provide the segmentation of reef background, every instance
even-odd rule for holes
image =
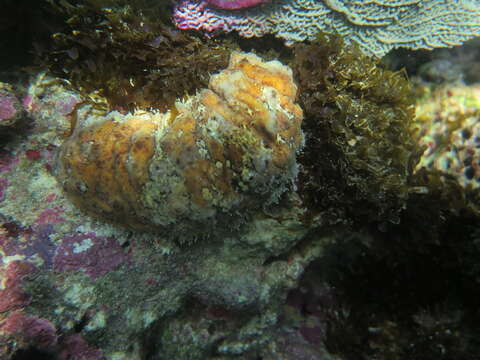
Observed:
[[[169,18],[172,4],[158,1],[91,1],[80,7],[69,1],[44,1],[33,7],[29,1],[7,1],[0,16],[0,104],[11,112],[0,112],[0,262],[0,359],[436,359],[475,360],[480,352],[480,266],[480,235],[478,181],[478,122],[480,118],[480,43],[477,38],[458,48],[430,51],[395,51],[376,63],[353,48],[345,48],[340,39],[323,35],[315,42],[287,48],[273,38],[240,39],[233,35],[208,40],[196,33],[175,30]],[[53,176],[52,168],[58,147],[70,135],[85,108],[102,114],[152,108],[174,112],[174,101],[207,87],[209,76],[225,68],[232,50],[254,51],[266,60],[279,59],[292,68],[298,87],[298,101],[304,112],[305,150],[299,157],[301,168],[295,190],[288,193],[271,213],[254,215],[242,231],[186,246],[91,218],[72,205]],[[473,142],[461,164],[456,164],[450,149],[458,131],[464,145]],[[430,145],[433,159],[420,156]],[[452,125],[446,130],[435,125],[442,121]],[[413,120],[413,103],[417,106],[417,120]],[[361,114],[362,126],[352,117]]]

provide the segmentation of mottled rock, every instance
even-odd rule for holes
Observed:
[[[23,114],[22,107],[20,102],[14,93],[13,87],[7,84],[0,82],[0,130],[10,127],[14,125],[22,118]]]
[[[305,210],[295,191],[286,192],[266,209],[260,207],[253,211],[240,229],[232,229],[221,236],[183,246],[163,234],[128,229],[88,216],[69,201],[52,172],[57,148],[70,133],[73,119],[72,110],[80,116],[91,112],[91,107],[80,105],[82,99],[62,82],[41,74],[33,78],[24,101],[24,105],[32,122],[32,130],[20,141],[6,148],[0,154],[0,275],[6,287],[2,289],[0,327],[6,347],[1,349],[3,358],[10,359],[26,350],[51,354],[62,359],[142,359],[149,358],[172,359],[209,359],[220,355],[226,359],[248,357],[247,353],[269,344],[279,320],[279,311],[289,289],[295,286],[305,267],[320,255],[325,244],[334,240],[333,236],[322,234],[310,234],[310,226],[304,222]]]
[[[480,188],[480,86],[476,85],[468,86],[460,85],[449,85],[431,90],[426,90],[427,92],[417,106],[417,120],[420,132],[420,144],[426,147],[420,162],[417,166],[417,172],[422,168],[439,171],[447,177],[452,178],[463,188],[467,190],[475,190]]]

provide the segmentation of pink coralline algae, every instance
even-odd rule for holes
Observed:
[[[28,149],[30,150],[26,150],[25,154],[28,160],[33,161],[39,160],[41,157],[41,152],[37,150]]]
[[[4,192],[8,186],[8,180],[5,178],[0,178],[0,202],[4,200]]]
[[[248,3],[248,6],[233,7],[224,0],[182,0],[175,8],[174,19],[179,29],[194,29],[208,33],[237,31],[241,36],[249,38],[272,34],[284,40],[289,44],[307,39],[314,39],[320,31],[330,33],[338,33],[348,42],[356,42],[364,53],[381,57],[393,48],[404,47],[415,49],[429,49],[459,45],[471,38],[480,35],[480,7],[477,0],[452,1],[448,0],[415,0],[364,1],[330,0],[326,1],[310,0],[277,0],[259,4],[258,0],[233,0],[232,4]]]
[[[83,338],[81,334],[74,334],[65,338],[60,345],[61,349],[59,356],[59,360],[99,360],[104,359],[102,351],[98,349],[91,347],[87,343]]]
[[[14,125],[22,116],[22,110],[21,105],[19,101],[13,93],[12,88],[6,84],[0,83],[0,128],[4,127],[8,127]]]
[[[211,6],[219,9],[232,10],[236,10],[240,9],[249,8],[263,3],[269,0],[207,0],[207,3]]]
[[[61,215],[63,211],[59,207],[55,207],[53,208],[48,208],[42,211],[38,216],[34,224],[37,226],[51,224],[58,224],[64,222],[65,220]]]
[[[34,347],[40,350],[49,350],[57,344],[56,328],[47,320],[27,315],[21,312],[12,312],[5,320],[0,323],[0,358],[2,358],[2,345],[12,341],[18,344],[23,344],[25,348]]]
[[[23,279],[35,269],[33,265],[19,261],[13,261],[6,269],[0,270],[0,280],[3,285],[3,289],[0,289],[0,313],[13,310],[19,309],[25,306],[29,303],[29,296],[24,290],[22,286]]]
[[[71,270],[85,272],[90,278],[95,279],[104,275],[126,261],[128,258],[120,244],[113,237],[98,237],[92,233],[86,233],[82,234],[78,234],[65,237],[57,249],[54,259],[54,270],[61,272]]]
[[[49,351],[57,344],[57,336],[55,326],[48,320],[26,314],[24,310],[30,303],[31,299],[29,294],[25,290],[23,286],[25,277],[38,271],[34,266],[26,262],[15,260],[0,271],[0,359],[10,359],[16,347],[25,349],[32,348]]]
[[[54,251],[54,245],[50,239],[50,235],[55,232],[54,227],[57,223],[40,216],[36,223],[31,226],[24,227],[14,222],[5,222],[0,227],[0,253],[5,256],[15,256],[19,257],[27,262],[32,263],[39,267],[46,268],[51,268]],[[3,256],[0,256],[1,261]]]

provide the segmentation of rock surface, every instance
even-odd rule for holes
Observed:
[[[58,356],[62,359],[208,359],[215,355],[225,359],[245,356],[270,343],[279,319],[279,315],[289,289],[295,287],[305,267],[321,253],[323,246],[333,240],[332,236],[309,234],[309,227],[303,222],[304,210],[295,192],[288,193],[266,211],[258,210],[242,228],[220,237],[184,246],[152,232],[136,231],[109,224],[85,214],[69,201],[53,174],[56,153],[76,122],[74,115],[81,106],[81,98],[61,81],[41,74],[33,78],[23,101],[24,109],[34,121],[29,135],[12,140],[0,154],[0,251],[0,359],[10,359],[25,351]]]

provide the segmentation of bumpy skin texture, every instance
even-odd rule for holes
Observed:
[[[276,61],[264,62],[253,54],[233,53],[227,69],[211,77],[209,87],[196,95],[176,104],[175,109],[166,114],[121,115],[114,113],[96,123],[76,129],[73,134],[62,146],[58,154],[57,176],[67,193],[80,208],[111,221],[122,222],[134,228],[166,231],[174,230],[181,238],[209,234],[223,224],[231,226],[233,219],[265,206],[276,203],[297,175],[295,156],[304,141],[301,130],[302,110],[294,102],[297,88],[293,82],[291,70]]]

